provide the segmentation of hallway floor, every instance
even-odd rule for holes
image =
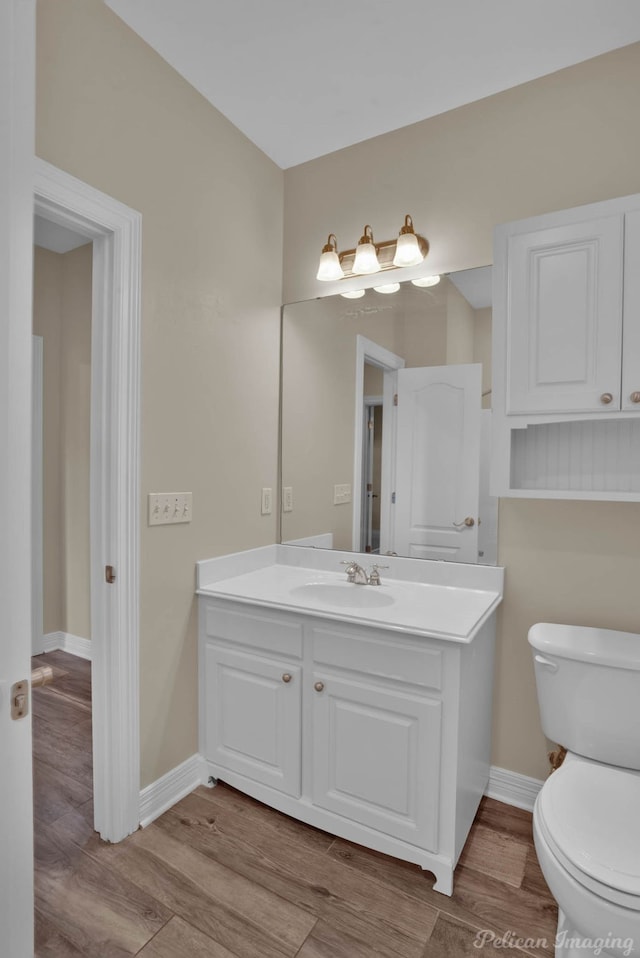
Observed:
[[[92,830],[90,663],[61,651],[34,657],[33,665],[50,664],[56,669],[55,685],[33,693],[36,862],[36,958],[250,958],[462,958],[494,953],[497,945],[515,955],[552,956],[557,910],[539,870],[532,841],[531,814],[484,798],[455,875],[454,894],[450,899],[432,891],[433,878],[415,866],[367,850],[297,822],[224,785],[197,789],[148,827],[117,845],[104,844]],[[521,949],[514,947],[517,939],[545,940]],[[478,933],[484,930],[485,948],[479,949]]]

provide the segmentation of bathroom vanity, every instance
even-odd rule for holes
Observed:
[[[210,775],[289,815],[348,840],[415,863],[436,875],[436,890],[451,895],[454,869],[489,778],[495,612],[502,598],[503,569],[388,557],[380,586],[348,583],[341,560],[366,561],[365,557],[310,548],[276,545],[198,563],[200,712],[200,750]]]

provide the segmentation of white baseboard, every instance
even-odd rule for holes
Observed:
[[[537,795],[544,783],[540,780],[504,769],[491,765],[488,785],[484,795],[510,805],[527,810],[532,811]]]
[[[167,810],[205,781],[205,762],[199,754],[195,754],[188,759],[140,791],[140,823],[142,827],[146,827]]]
[[[38,647],[33,652],[34,655],[57,650],[61,650],[90,661],[92,657],[92,646],[90,640],[69,633],[58,631],[43,635]]]

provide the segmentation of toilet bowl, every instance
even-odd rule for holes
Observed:
[[[564,763],[546,782],[538,796],[534,810],[534,841],[541,869],[560,910],[555,954],[566,958],[586,958],[590,955],[615,956],[640,956],[640,773],[608,766],[568,753]]]
[[[560,911],[555,949],[556,958],[618,958],[640,954],[640,635],[539,623],[530,630],[529,641],[532,646],[542,725],[546,736],[569,749],[563,764],[545,782],[536,800],[533,819],[534,840],[540,866]]]

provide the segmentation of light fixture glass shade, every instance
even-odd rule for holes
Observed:
[[[440,275],[432,275],[417,279],[411,280],[412,284],[418,287],[422,288],[431,287],[437,285],[440,281]]]
[[[424,255],[420,249],[416,235],[413,232],[401,233],[396,244],[396,249],[393,261],[393,265],[397,267],[407,267],[417,265],[423,261]]]
[[[375,287],[374,286],[374,290],[379,293],[386,294],[391,294],[397,292],[400,288],[400,283],[395,282]]]
[[[316,279],[322,281],[332,281],[341,279],[345,276],[340,262],[338,254],[335,250],[330,250],[322,253],[320,259]]]
[[[352,299],[362,298],[365,294],[365,289],[360,289],[358,290],[354,290],[342,293],[340,295],[345,298]]]
[[[352,272],[357,275],[370,274],[380,271],[381,267],[377,257],[375,246],[371,243],[360,243],[356,249],[355,258],[352,268]]]

